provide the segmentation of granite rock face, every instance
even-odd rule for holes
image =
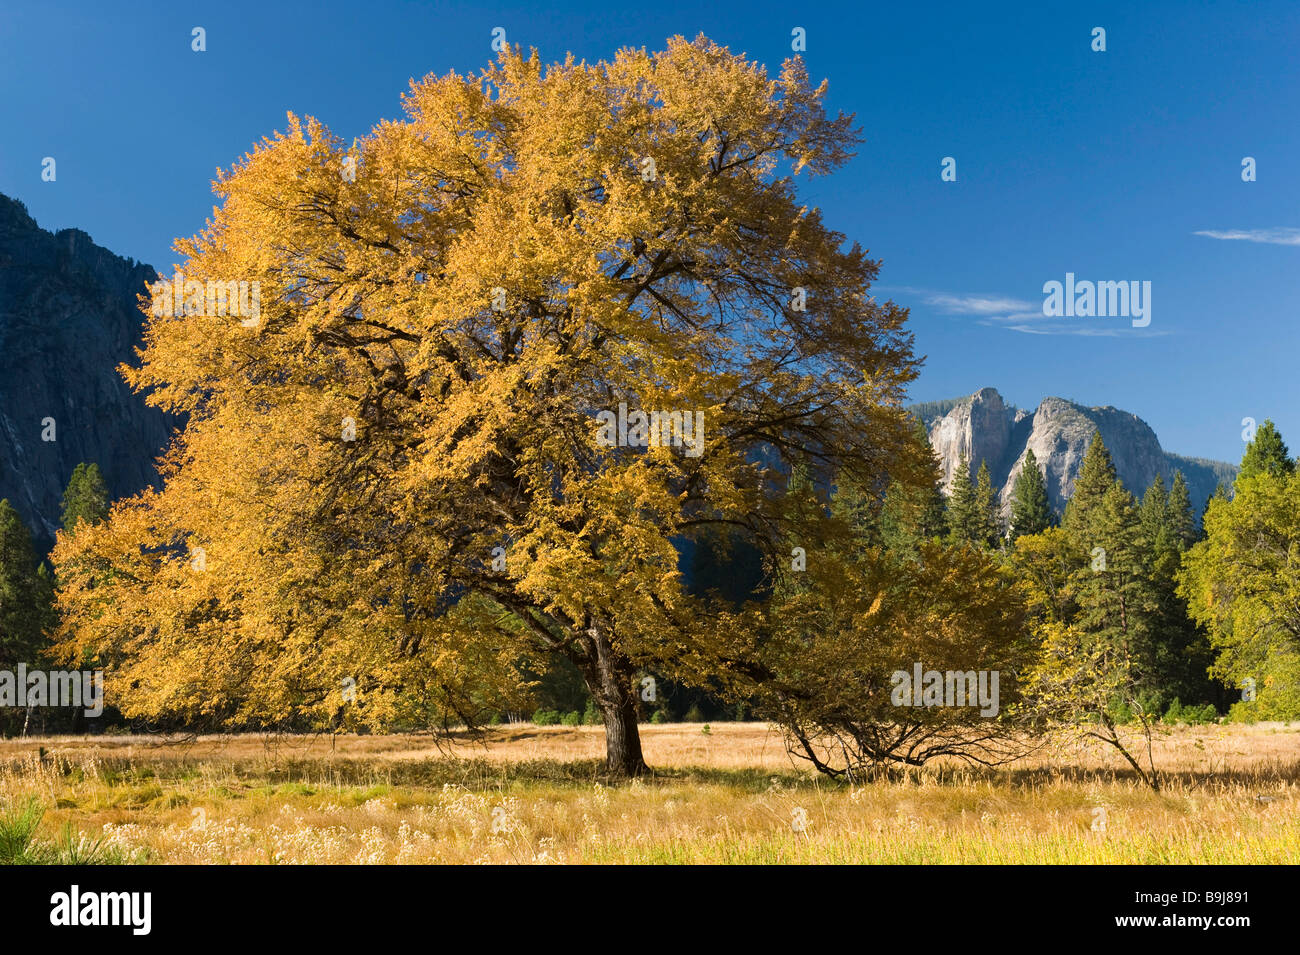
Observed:
[[[924,421],[932,444],[941,462],[945,492],[949,490],[961,455],[966,454],[973,476],[982,461],[987,461],[994,485],[999,488],[1003,518],[1009,518],[1013,485],[1022,468],[1026,450],[1032,449],[1044,472],[1050,502],[1059,515],[1069,497],[1093,434],[1099,432],[1110,453],[1122,483],[1139,498],[1159,474],[1169,487],[1175,471],[1181,471],[1188,484],[1193,506],[1198,513],[1221,479],[1230,483],[1237,469],[1228,463],[1181,457],[1164,451],[1152,429],[1136,415],[1110,407],[1086,407],[1055,397],[1046,397],[1032,414],[1005,403],[997,390],[987,387]]]
[[[981,462],[987,462],[994,482],[999,485],[1006,477],[1003,463],[1012,459],[1011,448],[1022,428],[1025,412],[1005,404],[996,389],[985,388],[957,404],[951,411],[927,424],[931,444],[939,455],[942,466],[944,491],[950,490],[961,456],[966,455],[972,474],[976,472]]]
[[[134,348],[140,344],[144,318],[136,298],[157,276],[152,268],[120,257],[96,245],[86,233],[73,229],[52,233],[40,228],[19,201],[0,195],[0,497],[7,498],[32,530],[38,549],[47,549],[60,522],[62,492],[78,462],[98,463],[113,498],[135,493],[156,480],[155,460],[165,448],[176,420],[149,406],[125,384],[116,368],[123,362],[135,363]]]

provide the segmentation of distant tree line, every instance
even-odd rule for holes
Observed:
[[[7,498],[0,501],[0,669],[14,673],[21,662],[29,670],[60,667],[51,653],[51,636],[57,623],[54,576],[43,556],[36,553],[31,532]],[[74,469],[62,499],[61,527],[65,533],[74,533],[79,525],[100,523],[108,516],[109,492],[97,464],[81,463]],[[83,710],[0,706],[0,732],[7,736],[26,732],[76,731],[83,727]]]

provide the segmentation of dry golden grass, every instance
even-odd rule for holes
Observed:
[[[1044,751],[1007,769],[981,772],[938,766],[853,786],[823,780],[788,758],[779,734],[762,724],[714,724],[706,737],[697,723],[644,727],[644,746],[655,776],[611,787],[600,776],[604,732],[598,727],[499,726],[480,741],[439,742],[426,735],[363,737],[202,737],[180,741],[134,737],[56,738],[0,742],[0,804],[38,797],[50,808],[43,827],[49,832],[66,822],[141,862],[183,863],[598,862],[900,862],[921,863],[1032,862],[1300,862],[1300,727],[1181,727],[1160,740],[1155,757],[1167,780],[1162,793],[1147,791],[1110,752],[1083,749]]]

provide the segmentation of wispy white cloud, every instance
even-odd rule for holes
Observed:
[[[978,321],[979,324],[990,325],[1002,325],[1006,323],[1021,323],[1029,321],[1043,322],[1046,318],[1040,307],[1032,311],[1022,311],[988,316]]]
[[[1300,228],[1280,227],[1267,229],[1223,230],[1198,230],[1192,234],[1223,240],[1237,240],[1257,243],[1300,246]]]
[[[1128,325],[1096,325],[1078,324],[1087,319],[1077,319],[1072,322],[1064,322],[1057,320],[1041,321],[1033,325],[1009,325],[1001,326],[1010,330],[1029,334],[1048,335],[1074,335],[1092,337],[1159,337],[1171,334],[1170,330],[1145,328],[1134,328]]]
[[[925,303],[939,308],[949,313],[960,314],[994,315],[1018,312],[1028,312],[1036,308],[1035,303],[1013,298],[982,295],[957,295],[942,293],[929,293],[925,299]]]
[[[1045,335],[1071,335],[1093,337],[1116,337],[1120,336],[1153,337],[1171,334],[1170,330],[1132,327],[1128,319],[1122,319],[1122,324],[1116,324],[1105,318],[1063,320],[1043,315],[1042,302],[994,294],[954,293],[904,286],[878,286],[876,290],[902,294],[900,304],[906,304],[910,297],[945,314],[972,316],[977,324],[1028,334]]]

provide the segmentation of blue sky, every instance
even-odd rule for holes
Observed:
[[[381,118],[395,117],[410,76],[479,69],[489,59],[492,28],[552,61],[568,52],[598,60],[625,45],[658,49],[669,35],[701,33],[777,68],[791,52],[791,29],[806,29],[809,72],[829,79],[831,108],[855,113],[867,141],[841,173],[804,185],[831,224],[884,260],[877,293],[911,307],[917,352],[928,359],[911,397],[927,401],[996,386],[1007,400],[1031,409],[1046,394],[1123,408],[1146,419],[1169,451],[1237,461],[1243,448],[1242,418],[1272,418],[1300,451],[1300,375],[1295,374],[1300,272],[1300,3],[1066,3],[980,4],[837,4],[567,3],[563,5],[363,2],[101,4],[6,0],[0,20],[0,190],[23,201],[42,227],[84,229],[101,245],[169,271],[172,238],[197,232],[212,209],[211,179],[264,135],[285,126],[285,110],[317,116],[344,137],[362,134]],[[1135,329],[1128,318],[1043,318],[1043,285],[1069,272],[1079,280],[1152,282],[1150,326]],[[194,26],[207,30],[207,52],[190,50]],[[955,158],[957,181],[941,182],[941,160]],[[1256,159],[1257,181],[1242,182],[1242,158]],[[57,160],[57,181],[40,180],[45,156]],[[1106,29],[1106,52],[1091,50],[1093,27]]]

